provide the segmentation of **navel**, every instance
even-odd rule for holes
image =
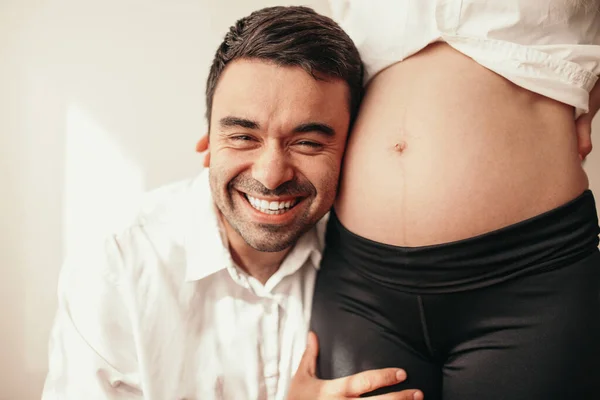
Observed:
[[[402,142],[395,143],[394,148],[395,151],[400,153],[404,152],[407,146],[405,141],[400,141]]]

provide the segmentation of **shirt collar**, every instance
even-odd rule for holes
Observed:
[[[210,189],[208,169],[204,169],[192,183],[187,205],[188,213],[184,212],[185,240],[186,264],[186,281],[192,281],[202,279],[232,265],[231,257],[226,245],[223,241],[217,212]]]
[[[217,208],[214,204],[209,183],[209,169],[205,168],[191,183],[189,201],[187,205],[188,213],[184,212],[185,239],[184,243],[187,261],[185,277],[187,281],[200,280],[224,269],[232,267],[233,263],[222,228]],[[309,258],[314,268],[319,268],[325,241],[325,228],[328,217],[327,215],[301,237],[287,256],[279,269],[270,280],[277,281],[296,272]]]

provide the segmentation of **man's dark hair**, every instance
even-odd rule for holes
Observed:
[[[283,66],[297,66],[302,68],[316,79],[339,78],[348,83],[350,96],[349,103],[351,123],[356,116],[362,93],[363,68],[358,51],[350,38],[334,21],[306,7],[298,6],[283,7],[279,6],[264,8],[254,12],[248,16],[237,21],[230,29],[216,52],[207,81],[206,92],[206,116],[210,125],[213,98],[218,81],[227,64],[236,59],[256,59],[268,61]]]

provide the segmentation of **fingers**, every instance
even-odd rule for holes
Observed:
[[[206,134],[199,139],[196,145],[196,152],[201,153],[207,150],[208,150],[209,139],[208,138],[208,134]]]
[[[422,392],[418,390],[411,389],[407,389],[400,392],[390,393],[382,395],[374,396],[368,398],[375,400],[424,400],[424,396]]]
[[[210,165],[210,152],[207,152],[205,155],[203,162],[203,167],[208,168]]]
[[[576,129],[578,145],[578,150],[580,157],[583,161],[592,150],[591,131],[591,120],[585,115],[576,120]]]
[[[394,385],[403,381],[406,379],[406,371],[396,368],[386,368],[384,369],[372,370],[363,372],[350,376],[331,381],[331,387],[335,393],[340,393],[347,397],[357,397],[361,395],[383,387]]]
[[[299,364],[297,375],[302,374],[314,377],[316,373],[316,364],[318,353],[318,341],[316,336],[313,332],[309,332],[307,340],[307,345],[304,353]]]
[[[309,353],[309,357],[307,360],[308,371],[309,375],[313,377],[316,376],[316,366],[319,349],[318,344],[318,339],[315,333],[311,331],[308,335],[307,344],[307,350]]]

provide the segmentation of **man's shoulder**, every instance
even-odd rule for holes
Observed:
[[[182,293],[187,295],[189,290],[184,285],[186,273],[187,257],[185,243],[185,227],[186,215],[193,207],[196,198],[209,195],[196,186],[199,178],[190,178],[171,183],[149,191],[142,196],[129,219],[100,232],[89,238],[80,238],[74,249],[69,251],[60,275],[59,288],[60,295],[80,304],[89,305],[89,309],[99,305],[111,312],[117,312],[104,303],[114,304],[116,296],[127,296],[128,301],[135,301],[138,312],[144,315],[157,315],[165,309],[153,307],[157,296],[161,296],[161,300],[172,298],[178,301]],[[84,306],[77,306],[81,311]]]
[[[181,224],[186,218],[186,214],[189,214],[194,206],[194,201],[191,197],[210,197],[210,191],[202,185],[204,171],[197,176],[175,181],[150,190],[141,195],[136,205],[131,212],[111,226],[111,233],[118,235],[127,230],[143,228],[175,229],[179,229]]]
[[[108,233],[117,244],[124,257],[134,254],[136,259],[142,260],[152,257],[174,261],[184,256],[183,251],[190,223],[193,216],[198,214],[198,207],[202,207],[198,200],[210,201],[210,192],[207,187],[208,183],[203,181],[203,172],[199,176],[170,183],[151,190],[142,195],[137,206],[131,214],[113,226]]]
[[[76,263],[68,262],[63,275],[71,275],[83,280],[86,275],[102,276],[110,281],[129,282],[123,287],[128,287],[132,295],[147,296],[147,284],[158,290],[167,286],[177,289],[185,279],[188,257],[186,243],[192,213],[198,213],[198,199],[210,196],[210,189],[203,187],[209,182],[202,182],[202,173],[198,176],[169,183],[146,192],[140,197],[127,215],[115,221],[111,221],[111,225],[94,236],[95,240],[86,240],[91,248],[98,251],[96,266],[90,264],[89,257],[77,250],[70,258]],[[81,251],[85,248],[82,238]]]
[[[176,181],[151,190],[142,195],[137,212],[132,224],[141,224],[166,222],[170,222],[180,217],[180,214],[185,213],[191,205],[190,197],[193,193],[197,185],[198,177]]]

